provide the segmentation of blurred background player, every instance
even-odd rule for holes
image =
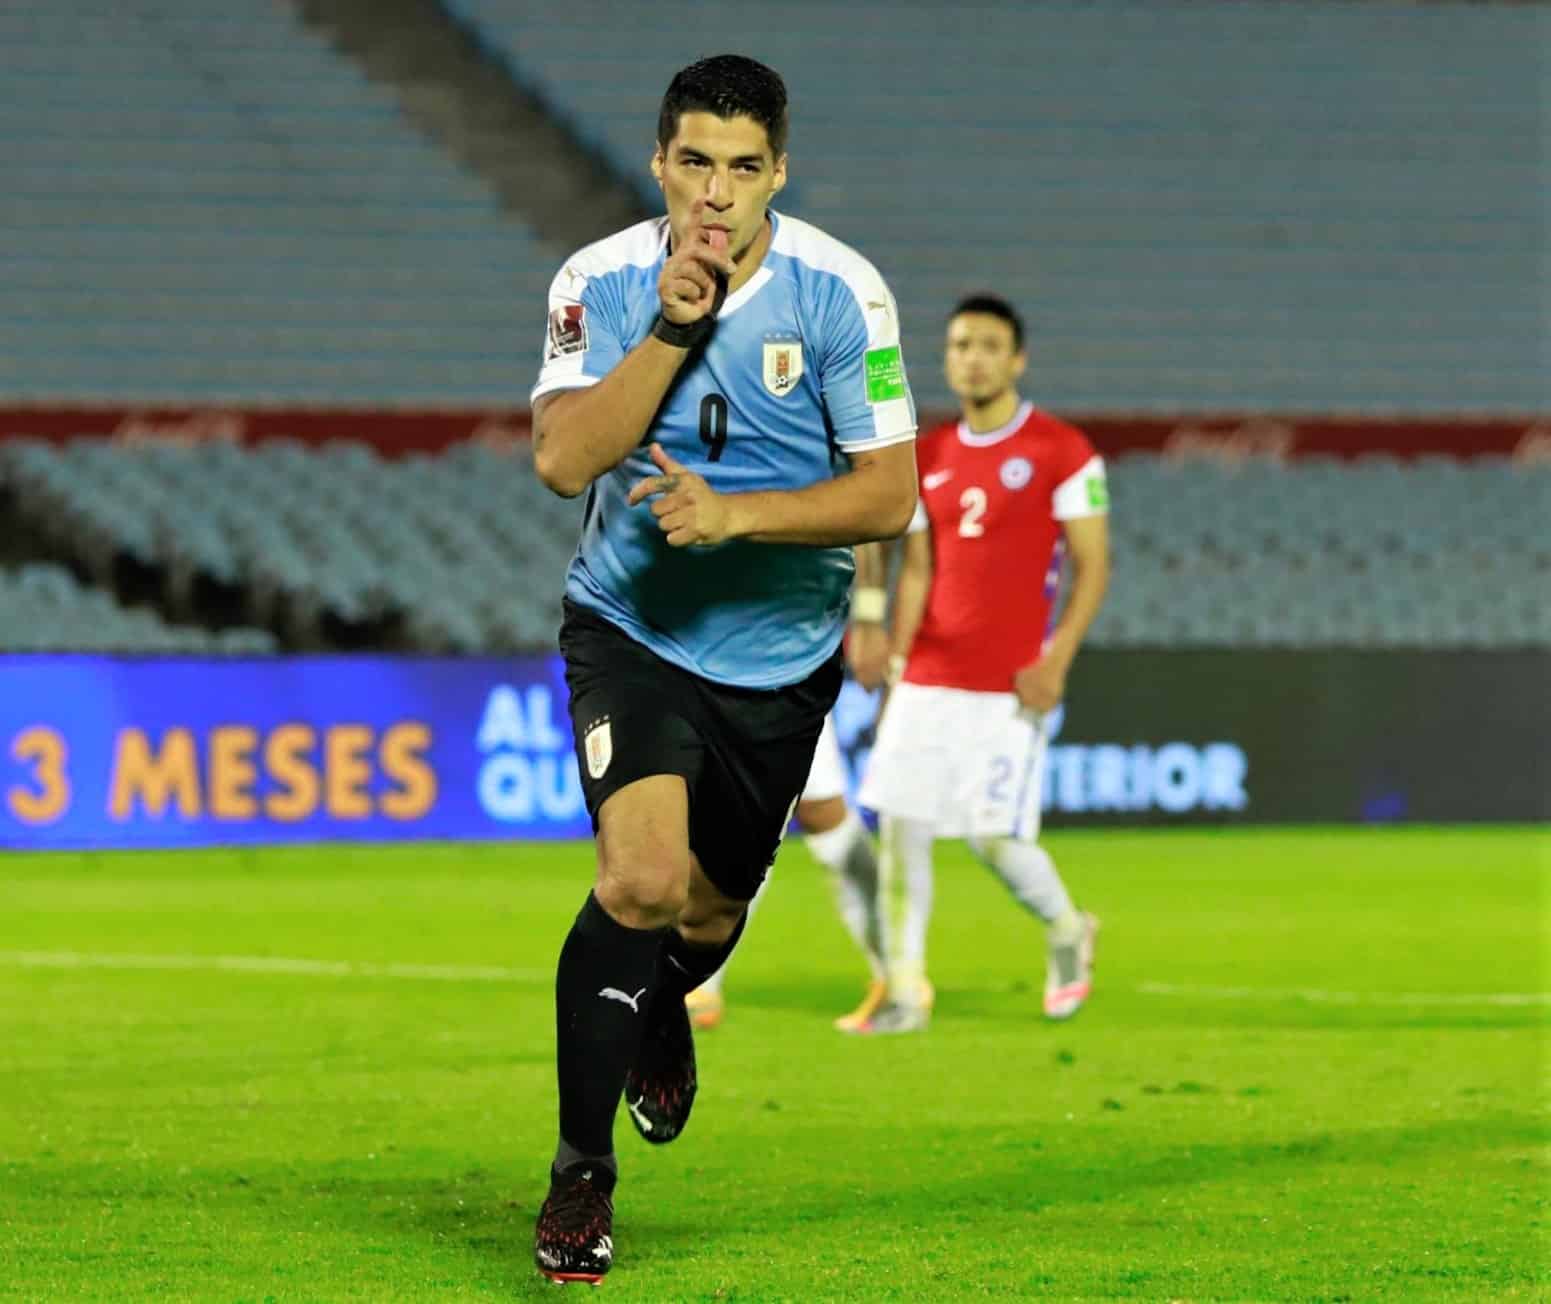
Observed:
[[[836,1028],[855,1032],[875,1014],[886,994],[886,975],[882,949],[882,917],[878,907],[878,859],[872,836],[848,801],[846,768],[832,714],[826,719],[794,817],[809,851],[829,871],[842,921],[869,963],[870,981],[862,1002],[850,1013],[835,1019]],[[851,628],[847,646],[852,666],[881,666],[887,655],[888,642],[884,622],[887,601],[881,548],[875,544],[856,548],[857,586],[853,592]],[[724,984],[726,964],[685,999],[695,1028],[712,1028],[721,1022],[725,1012]],[[747,910],[750,919],[769,886],[769,876]]]
[[[1070,1018],[1089,996],[1096,919],[1077,910],[1049,854],[1037,844],[1049,714],[1062,702],[1068,671],[1104,597],[1110,572],[1104,464],[1082,432],[1036,409],[1016,388],[1027,364],[1022,321],[1010,305],[992,295],[961,301],[948,321],[945,372],[963,415],[927,434],[918,448],[919,503],[907,535],[894,605],[888,672],[893,683],[861,792],[861,803],[880,812],[880,894],[887,960],[888,997],[862,1030],[897,1033],[924,1028],[930,1015],[930,988],[925,980],[925,942],[932,901],[932,842],[939,837],[966,837],[973,852],[1046,927],[1048,955],[1043,1012],[1052,1019]],[[1067,555],[1073,568],[1070,591],[1058,624],[1050,620]]]

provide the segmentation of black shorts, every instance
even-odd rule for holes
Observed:
[[[569,707],[586,804],[596,831],[600,807],[614,792],[644,777],[666,774],[682,775],[689,789],[689,844],[710,881],[735,901],[754,896],[773,860],[794,805],[805,784],[823,722],[838,695],[843,675],[840,651],[802,682],[773,690],[738,688],[709,681],[665,660],[598,615],[567,600],[559,639],[569,691]]]

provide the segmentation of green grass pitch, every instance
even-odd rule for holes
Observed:
[[[621,1116],[616,1266],[603,1297],[622,1301],[1549,1299],[1547,1049],[1549,832],[1523,829],[1054,833],[1048,841],[1083,903],[1103,917],[1096,998],[1070,1026],[1037,1018],[1043,946],[1037,929],[955,843],[941,847],[931,969],[940,1000],[930,1032],[900,1039],[848,1040],[828,1024],[860,995],[861,972],[832,910],[823,876],[799,845],[789,845],[729,979],[729,1020],[699,1040],[703,1086],[690,1129],[672,1147],[648,1149]],[[554,1299],[531,1265],[531,1229],[554,1139],[551,981],[555,953],[591,877],[589,847],[509,845],[35,856],[0,858],[0,1299],[336,1301]]]

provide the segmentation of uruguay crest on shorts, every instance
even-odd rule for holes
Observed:
[[[784,397],[794,389],[803,372],[802,346],[801,340],[765,341],[763,348],[763,380],[767,391],[778,397]]]
[[[601,779],[607,770],[612,758],[612,741],[611,726],[608,718],[604,717],[590,726],[584,734],[584,748],[589,776],[594,779]]]

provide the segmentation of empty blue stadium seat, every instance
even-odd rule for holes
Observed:
[[[402,621],[410,647],[461,653],[554,646],[564,574],[580,528],[581,500],[560,500],[539,485],[527,451],[502,455],[475,444],[391,461],[350,444],[134,448],[81,439],[61,448],[24,441],[0,442],[0,489],[9,488],[34,525],[53,528],[56,547],[96,574],[127,550],[166,579],[165,605],[175,610],[200,576],[241,592],[249,624],[270,624],[306,646],[327,619],[363,627]],[[1448,461],[1222,465],[1173,463],[1152,455],[1130,455],[1111,464],[1115,583],[1091,635],[1094,646],[1325,646],[1551,647],[1551,472],[1488,458],[1464,465]],[[14,586],[34,605],[60,605],[72,582],[66,572],[50,568]]]
[[[1551,14],[1539,6],[1238,3],[1219,5],[1117,0],[1029,5],[866,2],[845,7],[726,0],[709,11],[693,0],[634,5],[583,0],[559,10],[511,0],[448,0],[529,87],[660,204],[646,171],[659,99],[674,71],[704,50],[707,12],[727,45],[772,63],[792,91],[791,180],[777,207],[814,221],[873,258],[898,293],[917,399],[934,408],[950,401],[939,374],[943,315],[963,293],[993,287],[1021,305],[1032,326],[1030,386],[1057,410],[1543,411],[1551,407],[1551,355],[1547,355],[1544,124]]]
[[[0,229],[8,312],[0,326],[0,399],[7,401],[511,405],[535,371],[544,291],[563,250],[546,249],[485,187],[404,120],[392,92],[371,83],[287,5],[245,0],[214,6],[189,0],[62,6],[19,0],[0,11],[0,152],[6,159]]]

